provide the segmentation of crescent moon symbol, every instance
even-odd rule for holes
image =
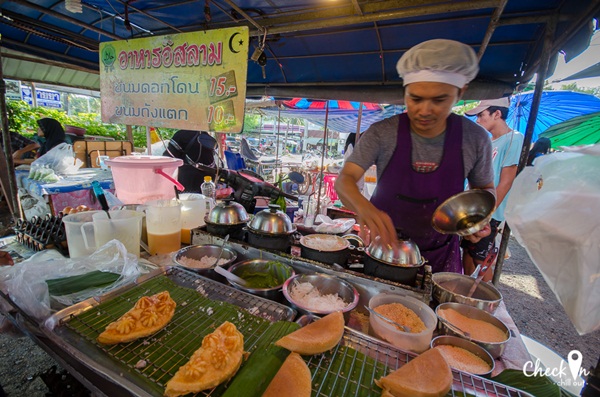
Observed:
[[[233,45],[233,41],[236,36],[240,34],[241,33],[237,32],[230,37],[229,44],[230,51],[234,53],[238,53],[241,51],[237,50],[239,51],[234,50]]]

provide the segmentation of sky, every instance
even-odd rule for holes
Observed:
[[[588,49],[568,63],[564,63],[564,56],[560,54],[559,55],[558,63],[554,74],[548,78],[548,81],[553,82],[569,76],[586,68],[600,62],[600,31],[596,31],[592,39]],[[589,78],[552,83],[552,87],[556,89],[560,89],[561,85],[568,84],[576,82],[578,87],[585,87],[587,88],[600,87],[600,77],[596,77],[592,78]]]

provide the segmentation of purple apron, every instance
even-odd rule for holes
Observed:
[[[462,273],[462,265],[458,236],[441,234],[434,230],[431,224],[432,216],[436,208],[448,198],[464,190],[464,172],[462,152],[462,121],[460,116],[452,114],[448,117],[442,160],[435,172],[421,173],[414,170],[412,164],[412,143],[409,120],[407,114],[401,114],[399,123],[396,148],[378,183],[371,201],[377,208],[389,214],[396,228],[409,237],[417,244],[421,253],[432,267],[433,272],[451,272]]]

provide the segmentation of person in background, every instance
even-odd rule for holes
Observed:
[[[197,168],[196,165],[199,164],[211,167],[215,167],[215,153],[217,145],[217,141],[205,131],[179,130],[171,138],[163,155],[180,159],[184,161],[183,165],[179,167],[178,174],[178,180],[185,188],[185,192],[196,193],[200,193],[200,187],[204,180],[204,176],[209,175],[214,178],[214,173],[210,174]]]
[[[37,123],[39,127],[37,133],[38,136],[44,138],[44,143],[40,147],[38,153],[38,157],[44,155],[53,148],[61,143],[66,142],[66,138],[65,131],[62,126],[57,120],[50,118],[43,118],[39,120],[38,119]]]
[[[396,228],[400,230],[414,241],[435,272],[462,272],[460,241],[458,235],[443,235],[434,230],[431,224],[432,215],[436,208],[448,198],[463,191],[466,178],[471,187],[494,191],[491,142],[488,133],[481,127],[464,117],[452,114],[452,108],[462,97],[469,82],[475,78],[479,69],[477,56],[470,46],[451,40],[430,40],[414,46],[403,55],[397,64],[397,69],[403,80],[406,112],[375,123],[362,134],[352,154],[347,160],[336,182],[336,190],[344,205],[357,214],[362,236],[368,241],[367,228],[371,236],[380,236],[383,244],[396,244]],[[357,183],[374,163],[377,167],[377,187],[370,201],[360,193]],[[491,232],[487,224],[483,230],[466,238],[477,241]]]
[[[490,235],[475,243],[468,240],[462,240],[464,273],[468,275],[472,274],[478,264],[482,264],[488,255],[495,248],[495,240],[500,224],[505,220],[504,213],[510,190],[517,174],[517,170],[524,139],[521,133],[512,129],[507,125],[506,121],[510,104],[510,99],[506,97],[498,99],[481,101],[477,107],[465,113],[470,116],[477,116],[477,123],[490,132],[492,140],[492,154],[494,174],[494,183],[496,191],[496,209],[490,222],[491,231]],[[493,274],[493,266],[490,266],[484,276],[483,281],[491,281]]]
[[[541,137],[535,143],[531,149],[529,153],[526,165],[529,166],[533,166],[533,163],[536,158],[548,153],[551,148],[551,141],[549,138]]]
[[[14,165],[28,164],[32,163],[35,159],[35,155],[34,151],[40,147],[40,145],[32,140],[10,130],[11,149],[13,161]]]

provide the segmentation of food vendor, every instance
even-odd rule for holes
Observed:
[[[469,82],[474,79],[479,70],[477,56],[469,46],[456,41],[437,39],[418,44],[407,51],[397,63],[397,70],[403,79],[406,113],[388,118],[374,124],[362,134],[352,154],[347,160],[336,182],[336,190],[343,204],[356,213],[364,237],[367,229],[371,236],[380,236],[384,244],[395,244],[397,228],[414,241],[435,272],[462,272],[459,236],[436,233],[431,224],[432,214],[443,201],[465,189],[465,178],[471,188],[486,189],[494,193],[491,140],[486,130],[464,117],[452,114],[452,109],[463,95]],[[356,184],[373,163],[377,168],[378,185],[370,201],[362,195]],[[475,242],[491,232],[487,224],[483,230],[465,238]]]

